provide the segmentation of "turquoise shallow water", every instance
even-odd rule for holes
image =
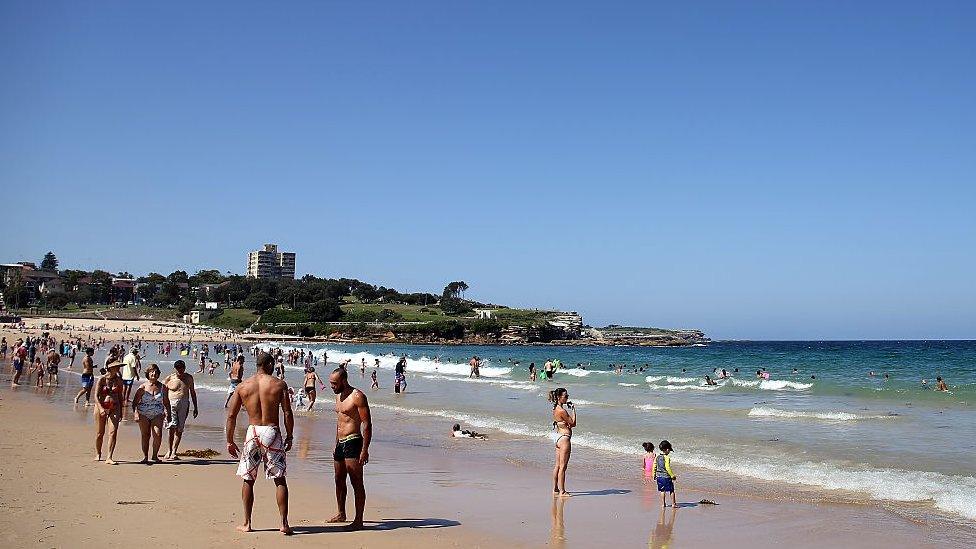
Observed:
[[[567,387],[581,417],[572,443],[588,450],[573,462],[617,476],[632,475],[632,460],[640,456],[640,441],[668,439],[675,445],[674,461],[723,486],[755,484],[763,491],[793,492],[851,500],[869,499],[908,505],[911,513],[929,512],[952,521],[976,522],[976,341],[940,342],[722,342],[688,348],[350,345],[306,345],[318,355],[327,352],[330,363],[352,358],[355,372],[364,357],[371,372],[374,359],[379,358],[382,390],[371,394],[373,406],[419,422],[448,425],[453,422],[522,441],[520,453],[542,463],[550,458],[552,433],[546,391],[557,386]],[[545,360],[556,356],[567,366],[552,382],[528,382],[527,365],[533,361],[540,370]],[[402,353],[408,356],[408,394],[392,395],[393,365]],[[714,386],[704,385],[703,376],[721,368],[738,373]],[[467,361],[474,354],[484,359],[481,379],[469,379]],[[946,378],[952,392],[942,394],[932,389],[936,375]],[[771,374],[768,380],[757,379],[755,370],[764,368]],[[608,370],[610,364],[626,366],[620,375]],[[289,370],[289,379],[301,375],[298,367]]]

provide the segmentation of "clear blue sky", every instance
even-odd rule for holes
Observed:
[[[1,261],[38,260],[51,248],[66,267],[167,273],[177,268],[244,271],[246,251],[269,241],[298,253],[298,273],[353,277],[406,290],[438,290],[451,280],[466,280],[471,298],[515,305],[576,309],[590,322],[702,328],[715,338],[976,338],[976,2],[769,2],[419,2],[265,3],[2,2],[0,9],[0,179],[4,198]]]

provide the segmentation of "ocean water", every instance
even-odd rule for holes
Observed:
[[[320,357],[327,352],[329,364],[352,358],[352,382],[366,390],[374,359],[379,358],[381,391],[368,392],[373,407],[405,420],[398,429],[409,431],[418,426],[445,430],[454,422],[486,432],[499,442],[495,451],[544,466],[551,463],[553,432],[547,390],[565,386],[580,415],[574,443],[573,466],[622,478],[632,477],[642,454],[640,442],[667,439],[674,445],[673,461],[699,483],[715,489],[820,500],[873,501],[917,517],[942,519],[973,526],[976,514],[976,341],[931,342],[716,342],[704,347],[668,348],[360,345],[304,344]],[[529,382],[528,366],[531,361],[541,370],[546,358],[559,358],[566,367],[550,381]],[[392,395],[393,367],[401,354],[408,356],[408,393]],[[702,378],[723,367],[735,376],[707,386]],[[481,379],[470,379],[467,361],[475,354],[482,358]],[[934,392],[935,376],[946,378],[950,393]],[[287,378],[297,384],[302,368],[290,367]],[[365,380],[356,373],[364,357],[369,365]],[[621,375],[607,369],[610,364],[626,366]],[[756,370],[766,368],[770,379],[757,379]],[[224,384],[215,384],[211,391],[226,391]]]

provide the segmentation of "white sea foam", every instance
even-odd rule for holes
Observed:
[[[539,388],[536,384],[527,381],[483,378],[472,378],[452,376],[437,374],[426,374],[419,376],[425,379],[450,381],[462,383],[469,383],[490,385],[529,391],[535,390]],[[407,371],[409,374],[409,365]]]
[[[638,386],[638,384],[632,383],[618,383],[619,386],[633,387]]]
[[[573,376],[578,377],[585,377],[589,375],[595,371],[583,369],[571,368],[573,369],[561,369],[556,373],[562,373]]]
[[[781,418],[788,419],[816,419],[828,421],[851,421],[877,419],[890,419],[896,416],[888,415],[863,415],[846,412],[830,411],[807,411],[785,410],[761,406],[759,407],[754,407],[749,411],[748,416],[753,417]]]
[[[699,380],[699,378],[695,377],[687,377],[667,376],[665,380],[668,383],[678,384],[682,384],[692,382]]]
[[[356,368],[364,358],[368,367],[373,368],[376,359],[380,359],[380,369],[393,369],[401,356],[392,353],[382,355],[378,355],[367,352],[347,352],[341,349],[328,348],[315,350],[313,354],[321,359],[326,352],[330,362],[342,362],[350,358],[352,363]],[[470,366],[466,363],[439,362],[436,358],[424,357],[415,358],[407,357],[407,371],[417,373],[435,373],[447,375],[467,377],[470,373]],[[508,376],[514,370],[510,367],[493,366],[487,361],[483,361],[478,373],[483,377],[494,378]],[[262,350],[271,347],[279,347],[287,351],[293,348],[303,348],[288,344],[267,343],[258,345]]]
[[[813,383],[803,383],[785,380],[746,380],[734,378],[730,378],[726,380],[717,380],[723,385],[729,384],[733,386],[755,388],[762,390],[785,391],[799,391],[808,389],[812,387]]]
[[[657,376],[646,376],[644,380],[648,383],[653,383],[661,380],[665,378],[665,376],[661,375]]]
[[[716,385],[711,386],[707,385],[685,384],[687,385],[657,385],[651,384],[649,387],[656,390],[663,390],[671,392],[684,391],[715,391],[721,388],[720,386]]]
[[[675,409],[665,406],[661,406],[649,404],[643,404],[633,406],[637,409],[645,411],[654,411],[669,410],[673,410]]]
[[[601,402],[597,402],[580,399],[571,399],[574,404],[588,405],[595,406],[613,406],[613,404]]]

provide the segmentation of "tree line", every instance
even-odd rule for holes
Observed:
[[[463,281],[453,281],[446,285],[440,296],[425,292],[400,292],[395,289],[348,278],[321,278],[308,274],[299,279],[260,279],[222,273],[215,269],[199,270],[194,275],[178,269],[167,275],[153,272],[137,277],[127,272],[113,274],[103,270],[88,271],[72,269],[58,270],[59,262],[53,252],[47,252],[41,263],[41,270],[59,273],[62,289],[36,296],[38,304],[52,308],[63,308],[73,303],[80,306],[108,305],[121,300],[138,302],[155,307],[180,309],[184,314],[194,308],[199,301],[216,302],[223,307],[247,308],[262,314],[268,312],[277,313],[278,322],[329,322],[343,319],[344,314],[340,306],[344,298],[351,297],[362,303],[386,303],[438,307],[450,315],[466,314],[480,304],[463,299],[463,292],[470,287]],[[375,313],[371,311],[356,311],[350,321],[359,322],[382,322],[399,320],[398,314],[390,310],[382,310]],[[20,287],[2,287],[8,305],[28,303],[23,281],[15,280]],[[113,291],[113,278],[134,280],[134,294],[123,299],[117,289]]]

